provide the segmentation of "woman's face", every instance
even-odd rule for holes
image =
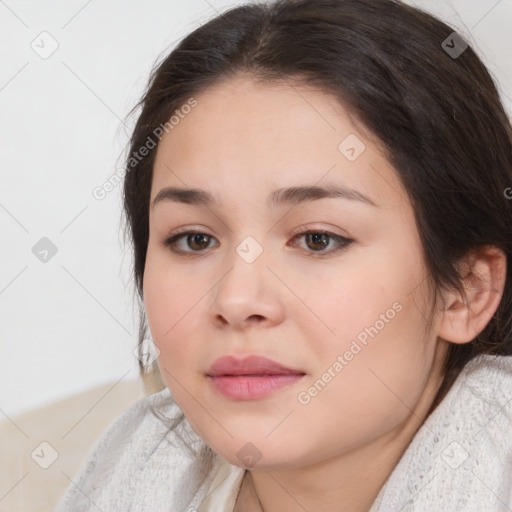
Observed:
[[[414,411],[441,380],[432,368],[441,348],[434,331],[425,334],[428,306],[426,270],[412,208],[394,170],[373,141],[351,122],[347,112],[332,98],[312,88],[257,84],[241,76],[196,95],[197,105],[183,114],[158,144],[151,191],[150,232],[144,278],[144,298],[151,334],[160,352],[159,365],[164,381],[192,426],[215,451],[235,465],[250,467],[296,467],[314,463],[384,439],[392,439],[415,419]],[[252,376],[220,371],[225,377],[212,377],[211,366],[222,356],[241,358],[250,355],[264,356],[295,372],[270,378],[261,367],[252,368]],[[165,188],[200,189],[219,203],[206,204],[189,195],[165,194],[154,204],[155,197]],[[274,196],[276,190],[296,187],[338,188],[347,192],[330,195],[297,189]],[[164,241],[177,232],[198,231],[198,235],[183,236],[168,246]]]

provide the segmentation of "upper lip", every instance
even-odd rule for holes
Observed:
[[[207,376],[234,375],[260,375],[264,374],[271,375],[296,374],[304,374],[303,371],[286,367],[266,357],[254,355],[251,355],[241,359],[231,356],[225,356],[216,360],[207,372]]]

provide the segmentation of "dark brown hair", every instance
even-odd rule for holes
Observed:
[[[149,202],[155,149],[137,162],[131,156],[147,143],[148,138],[192,97],[212,86],[242,73],[266,84],[284,82],[309,85],[336,97],[363,126],[381,143],[387,157],[396,170],[413,206],[425,257],[428,282],[434,292],[431,311],[426,320],[430,327],[440,289],[455,289],[465,294],[455,263],[475,247],[494,244],[507,254],[507,275],[503,297],[496,312],[484,330],[470,344],[451,344],[444,366],[444,379],[429,413],[439,404],[467,362],[479,354],[512,355],[512,200],[507,200],[505,192],[512,184],[512,129],[493,79],[470,45],[459,55],[450,54],[443,44],[455,30],[428,13],[394,0],[279,0],[273,2],[247,4],[228,10],[199,27],[182,40],[152,72],[146,92],[136,108],[141,110],[131,140],[124,186],[124,208],[134,252],[134,276],[140,303],[140,348],[147,334],[142,289],[149,230]],[[141,361],[140,367],[142,376],[146,369]]]

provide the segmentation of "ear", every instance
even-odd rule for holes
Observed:
[[[502,250],[494,246],[485,245],[473,250],[459,262],[459,274],[464,277],[463,282],[466,298],[456,291],[445,292],[444,306],[438,332],[438,336],[450,342],[462,344],[469,342],[482,332],[491,319],[497,309],[503,294],[506,276],[507,256]]]

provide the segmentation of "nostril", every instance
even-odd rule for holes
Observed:
[[[218,319],[219,319],[221,323],[225,325],[229,323],[228,322],[222,315],[218,315]]]

